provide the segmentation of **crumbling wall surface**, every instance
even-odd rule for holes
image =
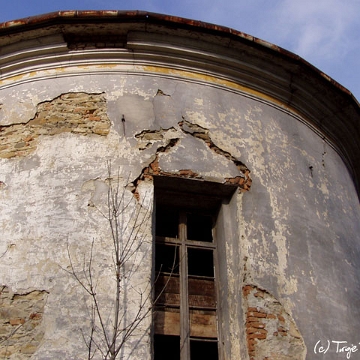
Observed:
[[[25,123],[19,123],[3,126],[0,125],[0,158],[8,158],[16,156],[25,156],[34,151],[36,147],[38,137],[42,135],[54,135],[66,132],[85,135],[91,134],[104,135],[108,134],[110,126],[110,122],[107,116],[105,99],[102,94],[91,94],[76,92],[78,93],[66,93],[59,96],[51,101],[46,101],[38,104],[36,113],[34,117]]]
[[[110,134],[110,123],[105,95],[98,91],[63,91],[49,99],[49,91],[34,108],[35,113],[26,121],[18,124],[16,116],[11,124],[6,112],[2,114],[4,138],[9,146],[2,152],[0,192],[1,208],[0,225],[2,233],[0,245],[0,282],[19,294],[29,293],[33,290],[49,293],[42,317],[42,336],[35,334],[41,341],[31,345],[32,359],[87,359],[86,342],[90,336],[91,316],[93,304],[72,273],[71,262],[81,279],[87,274],[93,240],[93,273],[102,313],[107,322],[113,311],[114,277],[112,251],[112,240],[110,228],[103,215],[108,213],[107,194],[110,178],[125,192],[123,205],[129,211],[122,217],[122,221],[132,221],[131,216],[139,206],[151,219],[152,185],[140,184],[137,189],[140,199],[136,200],[130,190],[126,190],[133,169],[128,162],[136,161],[137,152],[127,143],[120,146],[116,133]],[[127,267],[134,270],[132,280],[123,285],[127,290],[122,294],[126,313],[125,321],[129,322],[138,309],[140,292],[145,299],[149,298],[151,270],[151,221],[147,221],[139,234],[142,240],[135,255],[128,260]],[[121,353],[122,357],[146,358],[150,351],[149,329],[151,317],[147,316],[132,335]],[[6,339],[6,348],[11,350],[10,358],[15,359],[30,353],[18,340],[19,331],[33,324],[22,315],[25,321],[19,330]],[[112,165],[113,173],[109,176],[108,163]],[[98,351],[94,358],[101,358]],[[65,83],[62,90],[67,90]],[[31,134],[32,138],[24,141]],[[38,91],[43,91],[40,85]]]
[[[23,294],[14,293],[6,286],[0,287],[0,359],[29,359],[35,352],[39,346],[43,338],[45,329],[42,325],[43,314],[46,301],[48,295],[46,291],[40,291],[36,290]]]
[[[265,359],[272,360],[283,360],[288,359],[301,360],[306,358],[306,347],[303,339],[290,315],[285,310],[281,304],[268,292],[251,285],[244,285],[243,292],[246,323],[246,331],[248,352],[250,360],[261,360]]]
[[[240,211],[240,231],[242,239],[241,251],[237,254],[244,264],[244,276],[248,284],[254,284],[272,294],[293,318],[304,339],[307,349],[308,358],[316,358],[314,347],[318,341],[344,339],[349,345],[359,343],[351,329],[356,329],[360,314],[358,309],[360,282],[357,270],[360,252],[359,242],[360,224],[359,201],[351,178],[339,155],[329,144],[301,122],[295,119],[289,122],[285,115],[271,108],[265,109],[260,106],[250,108],[245,116],[246,124],[241,133],[244,143],[250,145],[244,148],[242,160],[251,168],[252,184],[251,190],[242,199]],[[326,354],[327,359],[336,359],[338,355],[333,347]],[[329,315],[321,316],[324,312]]]
[[[56,79],[44,79],[31,83],[22,83],[0,88],[0,221],[0,282],[17,294],[27,294],[34,290],[48,294],[42,320],[43,338],[32,355],[32,359],[67,358],[86,359],[86,350],[81,331],[89,331],[89,303],[80,286],[69,274],[69,254],[80,272],[88,258],[93,238],[96,272],[101,297],[110,309],[107,294],[113,285],[111,265],[112,261],[110,229],[103,215],[109,178],[107,165],[109,161],[127,198],[136,200],[128,209],[130,214],[135,205],[151,211],[154,175],[212,181],[237,186],[235,211],[226,216],[235,235],[224,239],[222,254],[224,287],[233,298],[222,302],[227,308],[227,322],[238,321],[225,327],[244,334],[241,339],[230,336],[229,353],[249,351],[246,341],[251,314],[263,319],[256,325],[267,331],[266,339],[256,338],[251,347],[254,359],[272,355],[266,349],[272,348],[280,350],[272,357],[293,355],[298,349],[301,359],[306,350],[309,359],[317,340],[342,338],[352,342],[359,329],[360,305],[358,269],[360,265],[359,235],[360,231],[359,204],[352,181],[339,155],[328,143],[305,124],[304,120],[263,99],[215,85],[207,86],[208,78],[191,82],[164,75],[150,76],[112,72],[109,67],[108,72],[94,75],[62,76]],[[151,222],[144,231],[147,239],[134,262],[143,264],[132,281],[142,284],[151,276],[152,253]],[[124,355],[137,348],[131,355],[133,359],[150,359],[151,342],[149,332],[151,319],[147,319],[144,326],[144,336],[132,339]],[[327,359],[336,359],[336,353],[330,354]],[[252,287],[242,292],[244,284]],[[134,312],[134,302],[128,302]]]

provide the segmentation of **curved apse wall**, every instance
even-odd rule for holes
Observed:
[[[2,308],[0,354],[5,358],[87,358],[88,344],[100,359],[102,346],[108,346],[96,314],[93,321],[94,298],[81,285],[89,286],[89,268],[92,274],[106,333],[110,334],[113,323],[116,268],[107,199],[109,189],[118,190],[121,207],[119,247],[129,239],[133,247],[121,268],[119,312],[123,328],[134,322],[140,309],[141,319],[119,350],[118,356],[152,359],[153,337],[159,327],[153,320],[152,283],[156,277],[154,263],[156,208],[166,205],[203,209],[217,205],[214,233],[216,237],[217,339],[219,359],[317,359],[322,347],[330,346],[324,358],[339,359],[337,340],[358,346],[359,310],[359,202],[358,198],[359,106],[350,93],[293,54],[234,30],[158,14],[115,12],[61,12],[1,25],[0,126],[0,196],[1,212],[0,271]],[[186,326],[182,320],[166,315],[161,330],[180,334]],[[209,332],[203,312],[188,324],[198,319],[196,334]]]

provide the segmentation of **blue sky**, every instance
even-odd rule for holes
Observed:
[[[360,102],[360,0],[216,0],[100,0],[0,0],[1,7],[0,22],[12,20],[59,10],[109,10],[142,10],[184,17],[230,27],[278,45],[302,57],[309,62],[350,90]]]

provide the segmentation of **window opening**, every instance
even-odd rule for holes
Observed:
[[[216,342],[203,342],[194,340],[190,340],[190,355],[192,359],[200,359],[213,360],[217,360],[218,358],[218,347]]]
[[[154,339],[154,353],[157,354],[156,357],[157,360],[180,360],[180,336],[163,335],[159,335],[155,334]]]
[[[178,238],[178,223],[179,215],[177,210],[169,208],[159,207],[156,211],[158,219],[161,219],[161,221],[156,221],[156,235],[159,236],[173,238]]]
[[[187,239],[191,240],[195,240],[209,242],[213,242],[212,231],[212,222],[213,220],[211,216],[198,214],[188,213],[187,216]]]
[[[154,359],[159,360],[167,358],[186,360],[204,358],[211,360],[218,360],[217,300],[215,276],[216,272],[214,258],[216,254],[216,244],[213,227],[215,212],[204,214],[204,209],[199,210],[193,207],[189,209],[175,206],[165,206],[157,203],[156,208],[156,214],[155,269],[155,296],[157,300],[154,316]]]
[[[194,248],[188,248],[188,275],[196,275],[201,276],[214,277],[214,265],[213,250]]]
[[[156,272],[178,274],[179,270],[179,261],[178,246],[169,244],[163,244],[159,243],[156,247],[155,268]]]

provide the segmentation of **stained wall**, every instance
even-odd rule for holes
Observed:
[[[352,344],[358,343],[360,286],[358,277],[360,220],[359,203],[353,180],[338,151],[298,113],[260,94],[206,77],[194,77],[178,72],[176,76],[163,69],[152,72],[146,67],[134,67],[131,72],[113,71],[106,63],[100,71],[79,69],[75,77],[74,70],[61,69],[35,76],[33,82],[23,78],[0,82],[0,230],[0,282],[3,286],[0,299],[10,309],[0,324],[0,349],[6,359],[86,358],[86,345],[81,334],[89,332],[91,302],[72,273],[71,264],[82,277],[85,264],[89,258],[93,244],[94,270],[104,311],[112,311],[110,295],[113,288],[111,233],[105,216],[109,177],[124,191],[124,200],[128,207],[123,219],[131,222],[132,209],[137,209],[148,218],[141,230],[141,245],[129,264],[137,269],[127,286],[132,301],[123,302],[129,316],[138,309],[134,289],[141,289],[142,294],[149,294],[153,258],[152,249],[153,176],[181,177],[195,181],[204,180],[238,186],[230,204],[219,213],[219,231],[223,244],[219,260],[221,264],[221,291],[223,355],[225,359],[315,359],[314,348],[317,341],[345,339]],[[123,350],[123,355],[146,359],[151,359],[151,317],[147,316]],[[24,350],[23,342],[13,340],[17,333],[9,335],[8,328],[29,325],[33,315],[38,313],[34,339],[28,342],[31,349]],[[36,298],[22,307],[15,301],[15,297],[25,298],[36,293]],[[337,359],[338,355],[331,349],[326,359]]]

